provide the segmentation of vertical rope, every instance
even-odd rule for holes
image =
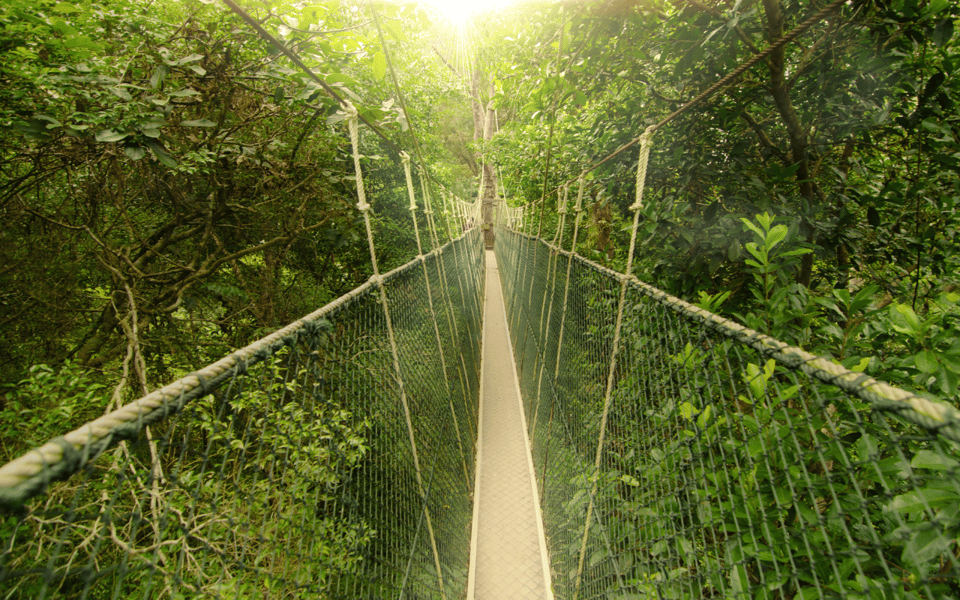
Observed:
[[[561,360],[569,296],[572,262],[575,255],[580,223],[582,218],[582,208],[585,189],[585,178],[582,174],[579,179],[579,187],[578,194],[574,209],[575,215],[573,237],[571,243],[571,253],[568,258],[565,280],[563,305],[560,314],[560,330],[558,336],[557,349],[553,379],[553,385],[556,390]],[[554,404],[551,404],[546,445],[541,480],[546,481],[548,465],[550,441],[552,436],[552,427],[554,412]],[[558,247],[562,249],[562,244]]]
[[[549,328],[552,317],[555,292],[556,288],[556,270],[559,259],[559,253],[553,251],[548,264],[547,279],[550,283],[549,304],[547,302],[547,294],[544,295],[541,310],[541,319],[539,335],[539,340],[545,341],[549,332]],[[558,201],[559,207],[558,211],[560,218],[554,238],[554,245],[561,248],[565,227],[569,189],[568,185],[563,185],[562,190],[558,191]],[[536,430],[537,420],[542,399],[542,384],[547,358],[545,349],[540,364],[537,383],[536,404],[531,421],[531,433]],[[560,191],[562,191],[562,200],[560,200]]]
[[[450,287],[446,271],[445,263],[441,260],[439,266],[442,289],[446,292],[444,296],[447,310],[445,312],[449,328],[458,346],[462,346],[462,340],[460,330],[454,315],[454,308],[449,293]],[[440,247],[430,199],[429,188],[425,174],[421,167],[419,176],[424,198],[425,211],[432,234],[431,238],[435,249]],[[459,355],[459,375],[461,379],[461,387],[465,398],[470,396],[471,391],[468,385],[468,371],[462,351]],[[457,269],[456,274],[461,300],[465,302],[466,296],[463,281],[463,269]],[[462,257],[462,250],[458,245],[453,248],[458,265],[465,262]],[[453,239],[449,219],[444,219],[449,239]],[[474,313],[469,322],[480,323],[480,315]],[[472,301],[467,305],[467,310],[474,311],[477,307]],[[470,431],[476,430],[475,423],[471,422]],[[441,199],[445,198],[441,191]]]
[[[432,288],[427,266],[424,258],[416,214],[417,206],[411,173],[410,158],[406,152],[401,152],[401,159],[404,169],[408,194],[410,201],[409,209],[413,223],[416,243],[426,285],[429,312],[434,329],[444,382],[447,393],[449,406],[457,439],[466,484],[468,489],[470,488],[470,477],[460,431],[459,420],[453,405],[453,400],[442,341],[440,336],[438,320],[434,306]]]
[[[357,109],[350,103],[345,101],[342,106],[346,113],[353,154],[358,201],[357,207],[363,214],[373,273],[373,279],[378,288],[389,340],[394,369],[410,443],[418,487],[422,500],[436,568],[439,587],[442,598],[446,600],[446,596],[439,554],[425,490],[409,405],[406,393],[388,301],[378,266],[369,212],[370,206],[366,198],[360,162],[359,141],[359,117]]]
[[[640,137],[640,149],[638,163],[635,201],[630,208],[634,213],[631,237],[626,267],[621,277],[619,299],[605,392],[604,403],[599,432],[597,448],[592,477],[592,484],[578,564],[573,600],[578,600],[579,596],[586,553],[593,515],[595,497],[598,489],[600,468],[607,424],[610,410],[622,329],[627,284],[632,275],[633,262],[639,219],[639,211],[642,207],[642,201],[650,150],[654,129],[649,127]]]
[[[430,234],[433,249],[440,247],[439,237],[433,211],[428,187],[426,183],[423,171],[419,170],[419,175],[424,202],[424,213],[427,217],[428,226]]]

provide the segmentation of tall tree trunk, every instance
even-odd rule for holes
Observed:
[[[817,201],[817,197],[810,173],[807,152],[809,145],[807,135],[792,104],[789,87],[786,82],[784,49],[780,49],[770,55],[767,61],[770,77],[771,92],[776,106],[786,127],[790,146],[790,159],[793,164],[800,164],[796,174],[800,194],[804,201],[804,212],[809,211]],[[767,21],[768,40],[771,44],[783,36],[783,15],[780,0],[762,0]],[[796,281],[806,286],[810,285],[813,263],[813,252],[802,256],[801,269]],[[816,239],[814,229],[808,221],[808,243],[815,243]]]
[[[482,204],[482,218],[485,246],[492,249],[495,240],[492,226],[495,218],[498,200],[497,193],[496,170],[493,164],[481,155],[479,161],[482,165],[481,174],[481,188],[479,192]],[[487,142],[491,141],[495,130],[495,119],[492,99],[495,92],[492,76],[489,83],[489,97],[485,108],[480,93],[480,83],[481,75],[478,68],[473,75],[472,81],[474,128],[475,141],[482,139],[481,149],[485,149]]]

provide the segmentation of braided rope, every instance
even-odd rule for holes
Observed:
[[[225,381],[269,357],[284,346],[294,344],[299,337],[325,331],[328,326],[324,319],[370,291],[376,282],[371,279],[328,304],[279,330],[203,368],[49,442],[28,452],[0,467],[0,509],[12,509],[42,493],[50,483],[69,478],[118,442],[138,437],[144,428],[181,411],[189,402],[202,397]],[[384,285],[448,250],[453,241],[413,260],[381,276],[380,280]]]
[[[547,275],[547,280],[551,282],[552,287],[549,294],[545,294],[541,305],[538,341],[545,339],[552,319],[555,293],[557,283],[556,273],[560,255],[552,252],[548,262]],[[531,431],[535,431],[540,408],[543,377],[546,369],[546,353],[539,349],[538,358],[542,355],[538,371],[536,396],[537,400],[531,422]],[[554,236],[557,246],[562,247],[567,213],[566,207],[568,195],[568,186],[564,185],[562,191],[562,196],[558,191],[558,203],[561,207],[559,223]],[[546,301],[549,295],[549,303]]]
[[[455,431],[467,488],[469,489],[470,485],[469,471],[467,467],[467,460],[463,445],[458,418],[454,409],[450,383],[447,373],[447,367],[441,339],[437,317],[434,305],[432,287],[426,262],[421,260],[423,274],[426,286],[429,312],[433,326],[442,370],[444,383],[447,394]],[[411,214],[419,257],[422,257],[422,247],[416,213],[417,208],[413,181],[411,173],[410,158],[404,151],[401,155],[401,161],[403,165],[408,194],[410,201],[409,210]]]
[[[359,141],[359,117],[357,109],[348,101],[342,104],[347,117],[355,168],[355,179],[358,197],[357,207],[363,214],[372,266],[374,273],[372,280],[377,284],[384,316],[396,379],[408,434],[419,492],[423,501],[426,521],[432,548],[441,597],[445,600],[446,596],[438,548],[429,509],[427,505],[427,494],[425,489],[409,404],[405,387],[387,295],[379,273],[370,217],[370,206],[366,199],[360,162]]]
[[[562,200],[560,206],[558,210],[558,214],[563,215],[567,214],[568,197],[569,189],[569,184],[564,184],[562,187],[563,191]]]
[[[137,437],[143,428],[182,410],[187,403],[205,395],[223,381],[262,361],[299,336],[321,330],[325,327],[323,318],[369,291],[374,282],[369,281],[301,319],[201,369],[47,443],[0,467],[0,508],[12,508],[43,492],[50,483],[70,477],[115,443]],[[391,272],[391,277],[412,267],[412,262]]]
[[[847,393],[862,400],[878,411],[895,413],[910,422],[949,440],[960,443],[960,410],[945,402],[932,400],[861,373],[850,370],[827,357],[818,356],[703,309],[638,280],[634,277],[628,277],[628,285],[652,300],[670,309],[685,319],[697,322],[714,332],[754,349],[764,356],[791,370],[800,371],[824,384],[837,386]],[[553,251],[569,256],[584,266],[613,278],[624,279],[622,274],[568,251],[554,247]],[[533,237],[526,234],[518,234],[524,237]],[[546,241],[540,240],[544,244],[550,247]]]
[[[652,140],[655,130],[651,125],[639,138],[641,144],[638,161],[638,165],[636,181],[636,191],[635,202],[630,206],[630,210],[635,212],[640,210],[643,206],[642,202],[649,160],[650,149],[652,144]],[[631,252],[632,252],[635,240],[631,240]],[[636,231],[636,225],[634,225],[634,236]],[[630,272],[629,266],[626,272]]]
[[[637,168],[636,197],[634,204],[630,207],[634,214],[627,260],[624,272],[618,275],[620,286],[618,305],[606,384],[593,473],[599,473],[612,400],[616,369],[616,363],[619,352],[628,282],[631,277],[639,222],[639,218],[653,134],[655,130],[651,126],[640,137],[642,145]],[[594,499],[600,482],[594,475],[577,570],[574,596],[574,600],[578,599],[582,581],[582,577],[594,506]]]

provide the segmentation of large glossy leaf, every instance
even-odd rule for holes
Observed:
[[[212,127],[216,126],[216,123],[208,119],[199,119],[197,120],[192,120],[182,121],[181,125],[189,127]]]
[[[149,139],[144,142],[157,159],[164,165],[172,168],[177,166],[178,164],[175,158],[164,148],[162,144],[157,141],[152,139]]]
[[[118,131],[108,129],[99,132],[94,135],[97,142],[117,142],[129,137],[130,133],[122,132],[116,132]]]

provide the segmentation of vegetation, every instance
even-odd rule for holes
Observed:
[[[372,274],[363,226],[357,212],[349,144],[336,100],[232,12],[206,0],[167,3],[144,0],[9,0],[0,7],[0,302],[0,447],[3,460],[209,362],[355,288]],[[636,276],[769,335],[831,357],[846,366],[955,404],[960,382],[960,251],[960,116],[960,35],[954,34],[960,7],[947,0],[864,0],[845,4],[719,93],[663,127],[654,139],[640,223]],[[486,198],[499,179],[512,205],[527,205],[532,229],[549,239],[558,223],[556,187],[587,171],[587,200],[577,253],[618,270],[625,265],[636,179],[635,150],[599,162],[806,18],[815,5],[791,0],[551,2],[521,5],[477,20],[470,63],[450,59],[457,42],[441,39],[430,12],[414,3],[371,4],[326,0],[296,4],[266,3],[250,9],[259,21],[393,142],[365,135],[365,185],[373,200],[382,272],[403,263],[416,253],[393,143],[411,151],[414,132],[428,172],[464,197],[474,194],[482,171]],[[878,481],[848,460],[850,478],[863,482],[868,495],[836,499],[886,516],[864,540],[898,554],[896,564],[917,596],[957,593],[930,570],[956,556],[957,499],[937,482],[956,474],[957,460],[945,450],[910,441],[893,457],[877,440],[901,443],[901,434],[862,425],[857,406],[830,418],[856,428],[856,456],[883,455]],[[319,411],[325,424],[300,435],[347,440],[327,471],[307,473],[303,486],[335,485],[358,469],[369,469],[380,425],[333,404]],[[293,436],[276,417],[300,421],[310,409],[290,403],[283,413],[267,413],[265,392],[244,398],[226,418],[218,405],[197,405],[208,417],[193,435],[196,449],[212,441],[247,458],[231,423],[267,423],[280,439]],[[742,360],[746,380],[725,381],[751,390],[728,399],[760,429],[783,427],[789,411],[760,401],[781,375],[761,360]],[[681,436],[728,432],[736,419],[692,397],[648,417]],[[328,522],[316,514],[346,550],[338,566],[355,576],[363,548],[377,541],[369,529]],[[931,516],[931,509],[952,541],[945,546],[906,526]],[[753,479],[760,514],[778,502],[775,482]],[[747,464],[760,453],[741,432],[725,457]],[[784,537],[805,518],[779,512],[771,527]],[[746,588],[759,572],[743,570],[712,586]],[[909,470],[919,471],[913,493],[883,483]],[[614,495],[628,512],[639,497],[621,486]],[[852,576],[889,575],[890,566],[872,565]],[[670,360],[705,360],[693,346]],[[244,485],[254,478],[238,466],[230,481]],[[795,584],[777,597],[812,597]],[[780,467],[811,460],[780,453]],[[890,589],[856,581],[877,598]],[[728,503],[720,482],[709,501]],[[650,471],[678,472],[675,464],[649,465]],[[83,506],[95,506],[100,490],[94,488]],[[132,460],[151,463],[147,446]],[[584,423],[597,423],[596,405]]]
[[[742,79],[661,128],[654,137],[640,220],[637,277],[690,300],[708,299],[711,309],[738,316],[746,325],[817,353],[835,356],[849,366],[869,358],[869,371],[943,397],[955,397],[960,376],[954,331],[956,319],[958,203],[960,199],[960,164],[955,152],[960,123],[953,108],[960,99],[960,82],[955,75],[960,37],[953,34],[959,9],[949,2],[861,2],[829,15],[793,43],[747,72]],[[810,15],[815,7],[804,2],[612,3],[543,8],[534,22],[510,32],[496,51],[501,131],[492,150],[516,203],[546,202],[536,207],[533,222],[553,231],[558,193],[546,193],[588,171],[584,226],[577,249],[581,255],[620,270],[625,263],[635,186],[636,152],[624,152],[598,163]],[[774,218],[778,261],[761,265],[768,251],[753,238]],[[545,186],[543,172],[548,152],[553,156]]]
[[[219,3],[79,0],[5,3],[0,9],[0,199],[5,220],[0,242],[3,348],[0,358],[0,460],[8,460],[286,325],[367,281],[372,272],[363,219],[358,211],[351,145],[337,101]],[[405,423],[390,382],[394,376],[378,303],[369,295],[340,310],[335,325],[315,326],[175,416],[129,435],[79,474],[0,521],[3,598],[73,597],[349,597],[371,593],[395,595],[407,560],[434,563],[434,555],[416,545],[423,490],[415,484]],[[446,157],[445,141],[456,129],[423,128],[420,123],[447,122],[458,103],[468,113],[468,98],[428,47],[429,15],[415,5],[377,7],[378,29],[367,10],[333,1],[310,5],[249,8],[265,26],[391,141],[414,154],[410,125],[415,126],[427,172],[461,195],[474,186],[453,180],[465,167]],[[416,256],[405,178],[394,147],[366,128],[361,147],[381,271],[389,271]],[[467,480],[457,453],[456,487],[439,475],[429,480],[450,493],[433,508],[435,530],[464,531]],[[436,355],[439,335],[460,366],[473,363],[447,329],[459,317],[449,310],[438,329],[408,334]],[[425,418],[443,424],[456,406],[465,419],[464,401],[476,382],[460,381]],[[432,361],[417,361],[418,390],[440,391],[447,376]],[[451,426],[420,444],[460,452]],[[397,278],[395,309],[418,300],[405,278]],[[442,242],[449,232],[435,184],[432,188]],[[391,73],[384,44],[412,70]],[[469,546],[451,541],[449,552],[459,556]],[[404,91],[405,115],[391,79]],[[436,258],[426,263],[438,285]],[[432,248],[423,220],[425,253]],[[398,335],[408,327],[400,310]],[[422,411],[432,396],[418,394]]]
[[[0,382],[10,401],[32,365],[47,364],[58,370],[69,359],[94,381],[112,385],[126,364],[136,385],[124,399],[176,378],[307,313],[364,282],[372,274],[362,225],[355,207],[352,164],[336,101],[225,8],[205,2],[153,3],[125,0],[74,2],[7,2],[0,10],[0,128],[0,194],[5,220],[0,251],[4,311],[0,329],[8,342],[0,352]],[[359,11],[328,1],[303,10],[278,7],[269,25],[341,94],[358,104],[367,119],[409,148],[408,127],[389,81],[378,33]],[[415,255],[402,171],[390,165],[397,157],[377,136],[369,135],[363,150],[370,158],[365,185],[374,201],[381,265],[387,271]],[[448,73],[435,67],[423,77],[400,71],[411,119],[427,123],[463,98]],[[381,8],[386,38],[417,61],[429,58],[422,38],[427,30],[426,14],[413,6]],[[460,172],[430,140],[436,131],[424,128],[422,145],[432,168],[443,174]]]
[[[637,277],[777,338],[955,407],[960,376],[955,229],[960,191],[957,163],[957,7],[945,2],[890,2],[848,4],[713,97],[659,129],[654,139],[640,219]],[[958,452],[955,445],[917,435],[899,420],[875,417],[867,404],[798,378],[785,369],[732,343],[692,336],[684,348],[684,328],[629,295],[623,339],[601,472],[561,471],[555,479],[578,478],[580,491],[560,507],[567,519],[555,528],[560,589],[571,595],[579,587],[577,558],[587,563],[581,596],[608,589],[667,598],[957,597]],[[757,2],[608,3],[549,7],[535,23],[513,30],[498,51],[501,129],[492,151],[519,203],[534,206],[533,230],[550,239],[556,226],[557,186],[586,173],[589,200],[577,253],[620,271],[625,266],[635,194],[636,150],[602,161],[813,13],[817,3],[763,1]],[[592,462],[601,406],[595,405],[610,365],[588,357],[607,354],[614,324],[594,310],[613,311],[615,293],[586,288],[593,275],[578,276],[591,329],[580,347],[570,331],[571,357],[556,403],[582,399],[559,418],[573,421],[566,443]],[[583,528],[591,501],[596,506],[598,539],[582,557],[580,535],[565,539],[567,529]],[[544,493],[569,498],[565,480]],[[584,490],[593,479],[599,492],[591,500]]]

